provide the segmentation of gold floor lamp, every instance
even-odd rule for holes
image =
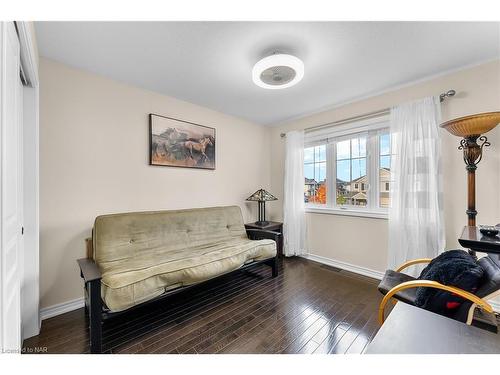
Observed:
[[[475,205],[475,173],[478,163],[482,160],[483,147],[491,146],[487,139],[483,134],[491,130],[500,123],[500,112],[489,112],[472,115],[451,120],[444,123],[440,126],[452,134],[463,138],[460,142],[459,150],[463,150],[463,158],[466,165],[467,175],[467,180],[468,200],[466,213],[468,217],[468,226],[476,226],[476,217],[477,213]],[[475,251],[470,253],[475,256]]]

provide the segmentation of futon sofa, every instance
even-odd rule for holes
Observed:
[[[78,261],[85,286],[86,311],[90,325],[90,352],[99,354],[102,350],[102,325],[104,320],[131,310],[138,306],[187,290],[196,285],[213,278],[263,263],[271,266],[273,278],[278,274],[278,262],[277,247],[281,234],[269,231],[256,229],[245,230],[241,209],[235,206],[165,211],[122,213],[99,216],[95,219],[88,257]]]

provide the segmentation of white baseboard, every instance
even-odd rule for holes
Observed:
[[[380,280],[384,277],[384,273],[382,272],[344,262],[328,258],[312,254],[307,254],[302,256],[302,257],[327,265],[369,277]]]
[[[43,320],[59,315],[78,309],[84,307],[85,302],[84,302],[84,297],[72,300],[51,306],[44,308],[40,310],[40,319]]]

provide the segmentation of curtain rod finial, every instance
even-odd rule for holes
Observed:
[[[440,97],[440,102],[442,102],[447,98],[455,96],[456,92],[455,90],[451,89],[444,93],[440,94],[439,99]]]

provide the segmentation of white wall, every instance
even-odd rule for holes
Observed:
[[[242,207],[245,220],[252,221],[256,218],[256,206],[244,199],[260,187],[270,188],[270,166],[268,162],[270,154],[269,129],[223,114],[169,97],[123,84],[42,58],[40,64],[40,225],[41,308],[82,297],[82,285],[75,259],[85,256],[84,239],[90,235],[94,218],[99,215],[116,212],[200,207],[235,204]],[[155,113],[185,120],[216,128],[216,171],[148,166],[148,113]]]
[[[488,63],[437,77],[326,111],[278,125],[272,129],[271,142],[272,167],[271,172],[271,191],[283,202],[284,141],[280,137],[280,133],[296,129],[301,129],[383,109],[408,101],[431,95],[437,95],[449,89],[456,89],[457,95],[444,103],[442,107],[443,121],[465,115],[490,111],[498,111],[500,107],[500,60]],[[312,254],[382,272],[386,269],[388,232],[387,220],[309,213],[307,217],[308,231],[308,249]],[[466,172],[461,153],[457,148],[460,139],[442,130],[444,182],[444,206],[446,226],[446,247],[450,249],[459,247],[457,239],[466,221]],[[484,150],[484,158],[478,166],[477,175],[477,222],[487,224],[500,223],[500,195],[498,191],[500,184],[500,126],[486,134],[492,145]],[[280,205],[270,205],[273,209],[271,217],[277,220],[282,219],[282,210]]]

